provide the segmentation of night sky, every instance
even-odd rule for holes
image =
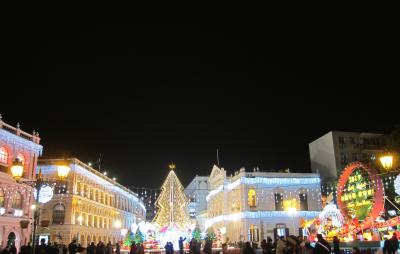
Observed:
[[[131,10],[123,6],[105,6],[93,8],[70,6],[13,6],[8,9],[1,8],[1,90],[0,111],[4,121],[13,125],[20,121],[22,129],[30,132],[34,129],[40,131],[45,158],[62,157],[76,157],[85,162],[94,161],[102,154],[102,169],[106,169],[122,183],[132,187],[159,187],[168,173],[168,164],[174,162],[177,166],[176,172],[185,186],[196,175],[208,175],[216,159],[216,149],[219,149],[221,165],[231,173],[243,166],[249,169],[257,166],[262,170],[289,168],[297,172],[310,172],[308,143],[331,130],[382,132],[389,132],[399,121],[399,93],[393,89],[399,84],[399,44],[394,12],[381,6],[348,6],[345,1],[333,2],[324,6],[307,6],[303,3],[293,6],[260,9],[254,6],[240,12],[218,12],[211,16],[188,12],[181,18],[173,13],[161,16],[151,11]]]

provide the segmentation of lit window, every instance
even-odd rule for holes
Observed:
[[[23,202],[21,193],[17,191],[14,196],[12,204],[12,208],[17,209],[22,209],[22,204]]]
[[[248,240],[251,242],[258,242],[259,240],[259,231],[258,227],[257,227],[253,225],[251,225],[248,231]]]
[[[0,163],[7,164],[8,162],[8,158],[9,154],[7,149],[4,147],[0,147]]]
[[[19,153],[18,152],[17,159],[23,164],[21,165],[25,165],[25,156],[23,154]]]
[[[4,192],[1,188],[0,191],[0,207],[4,207],[4,201],[5,197]]]
[[[248,203],[250,207],[256,207],[256,191],[254,189],[250,189],[248,192]]]
[[[65,207],[61,204],[57,204],[53,209],[53,216],[52,223],[55,224],[62,224],[64,223],[65,213]]]

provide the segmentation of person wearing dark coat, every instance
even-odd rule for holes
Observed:
[[[248,242],[248,240],[245,244],[243,251],[243,254],[255,254],[253,247],[252,249],[251,246],[250,242]]]
[[[76,242],[75,238],[68,246],[68,250],[69,254],[76,254],[78,250],[78,247],[76,243]]]
[[[396,233],[393,233],[393,235],[391,239],[390,240],[392,245],[393,251],[394,254],[397,250],[398,252],[399,247],[399,243]]]
[[[105,254],[105,247],[103,243],[103,242],[100,241],[97,246],[96,249],[96,254]]]
[[[330,254],[331,252],[331,248],[329,244],[323,237],[321,234],[317,234],[317,237],[318,241],[316,243],[314,250],[314,254]]]
[[[113,249],[110,241],[109,241],[106,246],[106,254],[112,254],[113,253]]]
[[[115,254],[120,254],[120,246],[118,242],[117,241],[116,246]]]
[[[203,252],[205,252],[207,254],[212,254],[212,241],[208,236],[205,241],[205,246],[204,244]]]
[[[340,241],[338,237],[336,236],[334,236],[333,241],[333,253],[336,254],[340,254]]]
[[[179,253],[182,254],[184,253],[183,244],[183,242],[187,239],[185,238],[180,237],[179,240]]]
[[[91,243],[87,248],[87,254],[95,254],[96,247],[94,243],[95,242],[91,242]]]

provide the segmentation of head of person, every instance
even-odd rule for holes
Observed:
[[[40,241],[42,246],[43,245],[45,244],[45,239],[42,238]]]
[[[248,240],[245,244],[245,248],[251,248],[250,242]]]
[[[272,238],[271,237],[267,237],[267,242],[272,242]]]
[[[226,243],[223,243],[222,246],[222,250],[225,251],[229,248],[228,247]]]
[[[360,253],[360,249],[357,247],[353,247],[353,253]]]
[[[280,236],[279,238],[280,240],[284,240],[285,237],[284,236]]]

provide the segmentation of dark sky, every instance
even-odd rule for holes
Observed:
[[[25,131],[39,130],[44,148],[44,157],[76,157],[85,162],[95,161],[101,151],[102,166],[120,179],[124,185],[159,187],[167,174],[169,162],[176,162],[178,174],[185,186],[195,174],[208,175],[216,159],[216,149],[219,148],[221,165],[231,172],[245,166],[250,169],[258,165],[261,170],[288,168],[294,171],[309,171],[308,143],[331,130],[389,132],[399,121],[399,93],[393,89],[399,84],[399,42],[397,38],[396,15],[388,6],[348,6],[347,1],[332,1],[315,7],[300,3],[295,6],[276,6],[272,8],[251,6],[231,12],[227,11],[213,13],[188,11],[183,15],[168,10],[161,16],[149,9],[132,11],[127,6],[105,6],[89,8],[78,6],[13,6],[8,9],[1,7],[1,89],[0,112],[6,122],[14,125],[19,121]]]

